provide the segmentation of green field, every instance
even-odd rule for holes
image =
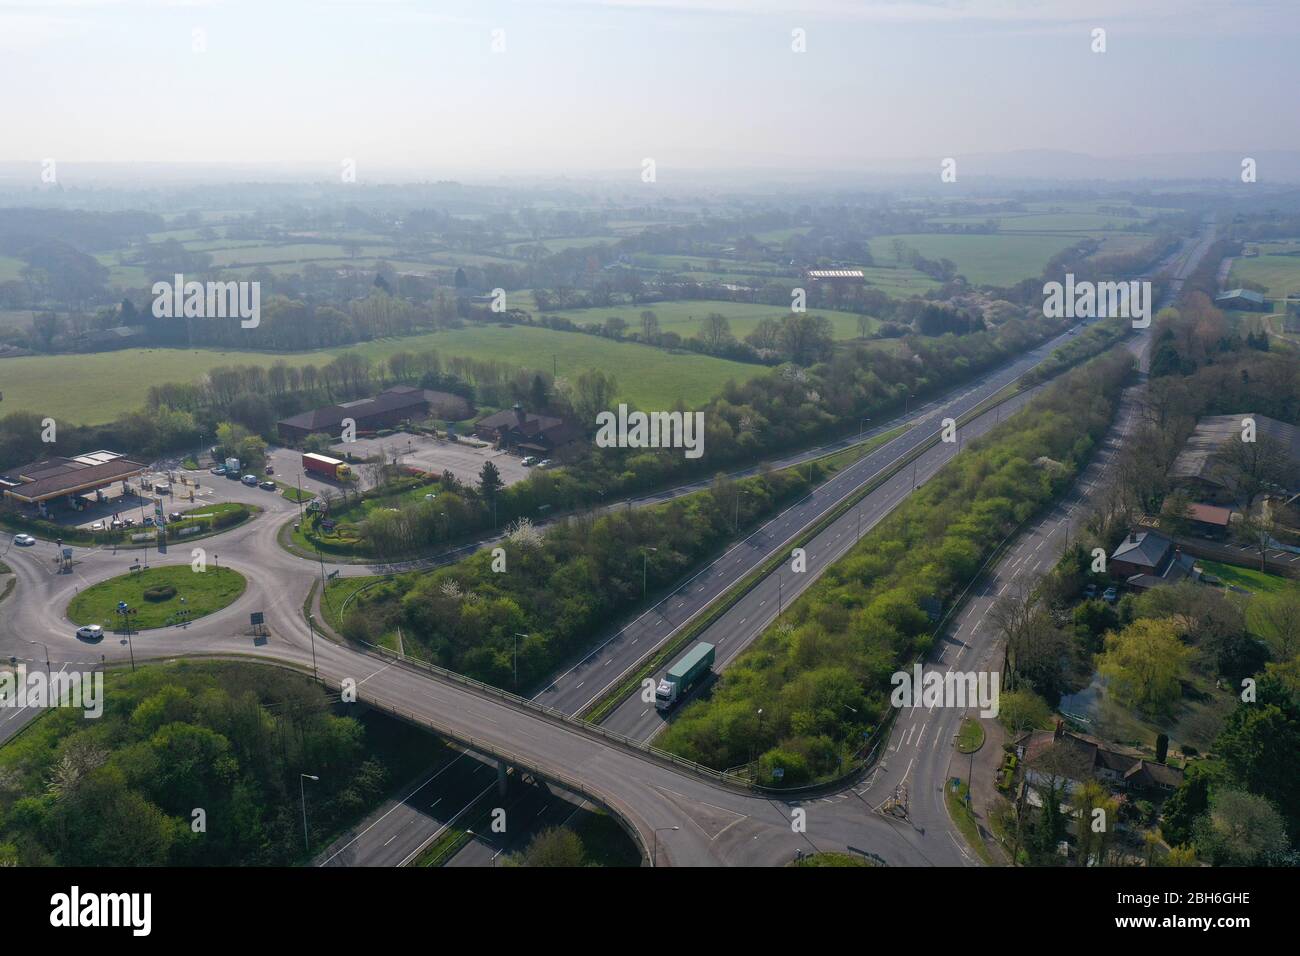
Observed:
[[[377,362],[398,351],[438,350],[443,356],[458,355],[550,371],[572,380],[588,368],[610,370],[619,382],[619,397],[647,408],[668,408],[680,397],[690,406],[702,404],[718,392],[728,379],[746,380],[766,372],[765,367],[694,354],[675,354],[657,348],[581,334],[529,327],[471,326],[460,329],[370,342],[356,347],[293,353],[242,352],[201,349],[129,349],[102,353],[24,357],[0,359],[5,412],[28,410],[65,422],[100,424],[143,405],[149,386],[167,382],[200,380],[213,367],[236,364],[270,365],[281,359],[292,365],[325,364],[344,351],[355,351]],[[84,383],[82,388],[68,388],[71,382]],[[84,386],[94,389],[93,399]]]
[[[121,617],[116,613],[118,602],[123,601],[139,612],[132,617],[131,628],[141,630],[167,626],[180,611],[188,611],[191,619],[202,617],[228,606],[243,593],[247,582],[242,575],[230,569],[211,566],[201,573],[194,571],[188,563],[177,566],[157,567],[116,577],[92,586],[79,593],[68,606],[67,616],[76,624],[101,624],[107,632],[120,626]],[[168,599],[156,601],[144,598],[145,589],[165,586],[174,587],[176,594]]]
[[[1295,254],[1266,254],[1262,248],[1260,256],[1234,259],[1229,278],[1228,286],[1232,288],[1244,282],[1258,283],[1266,287],[1266,294],[1273,298],[1281,298],[1290,293],[1300,293],[1300,246],[1291,247],[1271,245],[1265,248],[1283,249],[1291,248]]]
[[[894,262],[893,241],[899,239],[929,259],[947,258],[955,263],[958,271],[974,284],[1011,285],[1024,279],[1038,277],[1052,257],[1079,240],[1080,236],[1060,235],[1007,235],[1003,234],[971,235],[912,234],[908,235],[876,237],[871,240],[871,253],[877,263]]]

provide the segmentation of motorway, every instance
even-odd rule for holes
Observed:
[[[946,827],[919,829],[875,812],[860,789],[805,802],[744,792],[667,764],[646,753],[608,741],[592,731],[544,714],[534,705],[513,701],[318,638],[313,649],[321,678],[335,687],[347,678],[356,682],[362,699],[559,783],[583,790],[621,815],[649,847],[657,831],[661,865],[764,865],[785,862],[798,850],[866,846],[893,865],[967,865],[973,862]],[[300,608],[318,569],[276,547],[277,517],[287,518],[297,507],[274,495],[263,500],[271,514],[208,541],[209,549],[220,548],[222,564],[243,571],[250,581],[244,595],[228,608],[184,627],[136,635],[133,647],[137,660],[199,655],[246,655],[312,669],[313,643]],[[115,634],[92,646],[79,641],[62,611],[79,588],[124,572],[136,552],[80,551],[69,574],[56,571],[52,544],[27,549],[9,548],[6,560],[18,576],[18,591],[8,600],[0,624],[0,653],[33,660],[32,641],[44,646],[55,664],[86,667],[128,661],[128,646]],[[798,506],[805,526],[878,472],[893,441],[828,482]],[[939,407],[955,418],[1016,376],[1006,368]],[[694,609],[670,607],[638,618],[661,641]],[[895,457],[932,435],[940,410],[922,408],[918,425],[899,437],[912,443],[892,450]],[[746,549],[766,547],[751,534],[712,586],[744,577]],[[581,707],[586,681],[570,672],[556,680],[554,694],[566,693],[567,709]],[[798,529],[792,523],[762,528],[769,553]],[[245,623],[251,610],[266,613],[270,636],[256,637]],[[189,562],[189,549],[174,548],[153,563]],[[1061,342],[1056,340],[1016,363],[1032,364]],[[794,809],[806,811],[806,830],[791,824]],[[747,625],[755,635],[763,622],[757,617]],[[590,671],[593,662],[586,658],[578,667]],[[615,665],[598,665],[611,674]]]

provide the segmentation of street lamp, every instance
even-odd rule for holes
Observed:
[[[300,773],[300,795],[302,807],[305,851],[309,852],[309,847],[307,817],[305,802],[305,780],[308,779],[319,782],[319,776],[304,773]]]
[[[859,432],[858,441],[860,449],[859,459],[865,456],[865,450],[862,446],[862,440],[864,428],[864,425],[871,421],[870,417],[860,418],[859,427]]]
[[[27,643],[34,645],[38,645],[43,647],[45,651],[45,661],[47,672],[47,682],[50,677],[50,664],[48,648],[49,647],[42,642],[28,639],[22,639]]]
[[[643,558],[643,601],[647,593],[647,579],[648,557],[648,552],[653,552],[657,553],[657,548],[642,548]]]
[[[681,828],[675,825],[668,827],[660,827],[654,829],[654,840],[652,858],[652,866],[657,866],[657,853],[658,833],[661,831],[676,831]]]
[[[513,659],[514,687],[517,691],[517,653],[518,639],[522,637],[527,641],[529,634],[516,632],[514,635],[514,650]]]
[[[315,648],[314,615],[308,612],[307,619],[311,636],[311,645],[313,664],[313,678],[319,681]]]
[[[135,664],[133,654],[133,647],[131,639],[131,629],[130,622],[131,616],[138,613],[138,609],[129,607],[125,602],[120,602],[116,612],[122,616],[131,662],[132,672],[135,672]]]

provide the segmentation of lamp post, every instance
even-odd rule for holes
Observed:
[[[319,781],[320,777],[300,772],[300,794],[303,817],[304,839],[305,849],[308,853],[310,849],[309,845],[307,815],[305,803],[305,780],[308,779],[315,781]]]
[[[50,676],[50,664],[48,648],[49,647],[42,642],[28,639],[22,639],[27,643],[42,646],[45,652],[45,662],[47,673],[47,683]]]
[[[517,691],[517,653],[518,639],[522,637],[527,640],[529,635],[525,633],[520,633],[516,632],[514,635],[513,672],[514,689]]]
[[[658,833],[662,831],[676,831],[681,828],[675,825],[668,827],[659,827],[654,829],[654,839],[652,857],[652,866],[657,866],[657,853]]]
[[[653,552],[657,553],[657,548],[642,548],[643,558],[643,601],[647,594],[647,580],[648,558],[648,552]]]
[[[138,613],[138,609],[129,607],[125,602],[120,602],[116,612],[122,616],[128,647],[131,662],[132,672],[135,672],[135,664],[133,654],[133,645],[131,639],[131,629],[130,622],[131,616]]]
[[[865,456],[865,450],[862,446],[862,441],[864,426],[867,423],[871,421],[870,417],[860,419],[859,425],[859,432],[858,441],[860,449],[859,459]]]
[[[314,616],[308,612],[307,619],[311,636],[311,645],[313,665],[313,678],[319,680],[318,674],[315,647]]]

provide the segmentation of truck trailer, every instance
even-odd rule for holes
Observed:
[[[710,672],[715,658],[715,645],[699,642],[685,656],[669,668],[664,678],[660,680],[656,689],[655,704],[658,711],[668,711],[686,695],[692,687]]]
[[[349,465],[340,460],[315,453],[304,453],[302,457],[302,466],[304,470],[319,476],[340,481],[348,480],[351,476],[351,470]]]

